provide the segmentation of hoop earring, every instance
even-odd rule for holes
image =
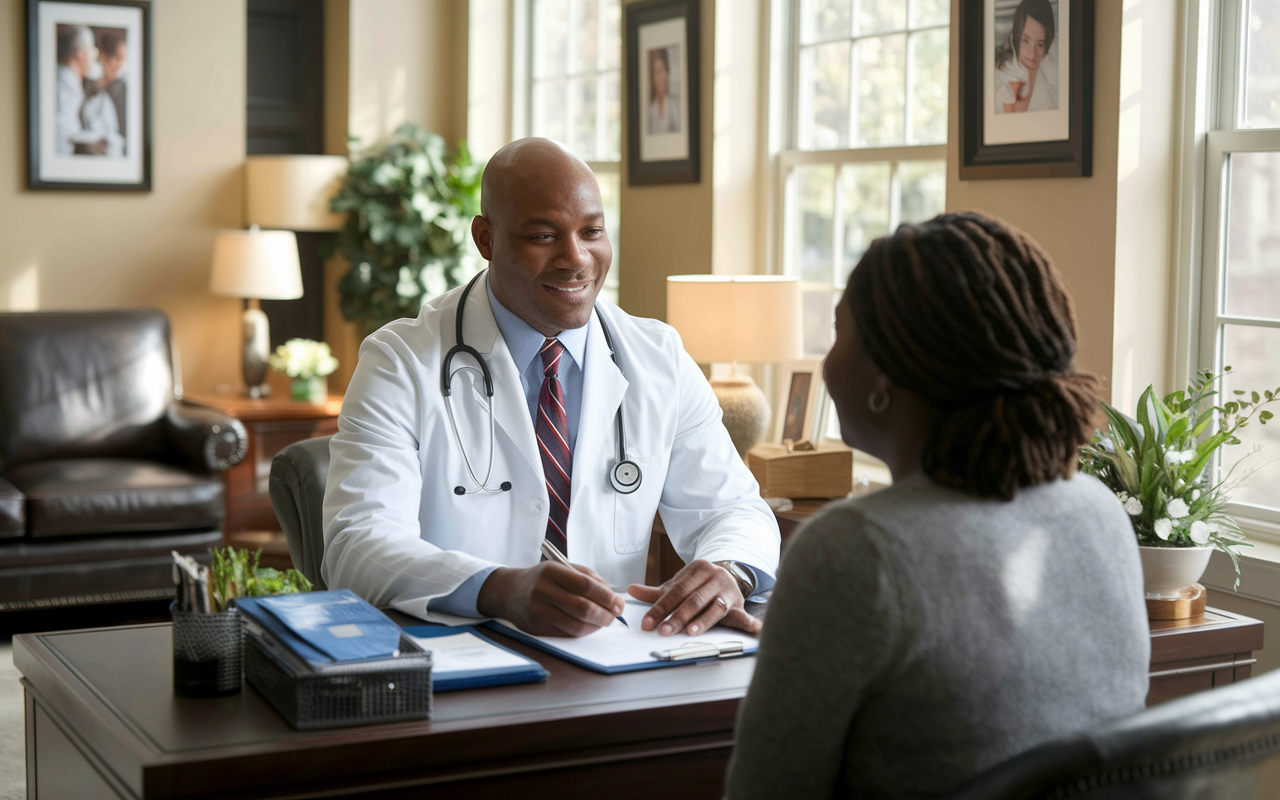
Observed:
[[[884,412],[889,407],[891,399],[888,390],[873,390],[868,396],[868,406],[871,412],[878,414]],[[877,395],[882,396],[882,401],[878,400]]]

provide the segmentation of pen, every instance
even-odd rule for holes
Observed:
[[[544,538],[541,544],[541,552],[544,558],[567,566],[572,566],[564,554],[547,540]],[[624,627],[630,627],[623,617],[619,615],[616,618]]]

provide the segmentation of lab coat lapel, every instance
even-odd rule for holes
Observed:
[[[520,376],[504,340],[501,335],[488,300],[487,292],[482,280],[468,298],[463,324],[464,340],[485,356],[494,383],[494,419],[496,424],[515,446],[536,474],[542,481],[542,466],[533,425],[525,399]],[[487,402],[482,381],[473,383],[475,397],[482,404]]]
[[[571,539],[582,526],[574,524],[575,511],[590,512],[583,505],[583,501],[607,495],[609,486],[607,470],[613,465],[616,443],[615,418],[629,384],[626,378],[611,358],[611,352],[600,327],[599,312],[593,314],[584,355],[583,386],[577,436],[573,458],[569,529]]]

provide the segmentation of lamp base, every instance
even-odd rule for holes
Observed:
[[[270,388],[264,383],[268,366],[269,346],[269,326],[266,314],[257,306],[244,309],[242,321],[243,328],[242,375],[247,388],[246,392],[249,397],[259,398],[270,394]]]
[[[750,376],[738,375],[733,377],[713,378],[709,381],[722,408],[724,424],[739,455],[745,458],[748,450],[764,438],[770,419],[770,410],[765,395]]]

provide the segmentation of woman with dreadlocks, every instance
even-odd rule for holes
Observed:
[[[1075,371],[1076,331],[1071,298],[1046,254],[1027,235],[977,213],[946,214],[874,241],[855,269],[837,309],[836,339],[823,370],[846,442],[887,462],[895,483],[880,492],[831,505],[800,529],[784,555],[763,632],[753,683],[741,709],[726,794],[738,797],[927,797],[949,793],[983,770],[1029,747],[1142,709],[1148,686],[1149,637],[1138,552],[1127,515],[1112,493],[1092,477],[1074,473],[1077,449],[1088,437],[1097,407],[1095,377]]]

